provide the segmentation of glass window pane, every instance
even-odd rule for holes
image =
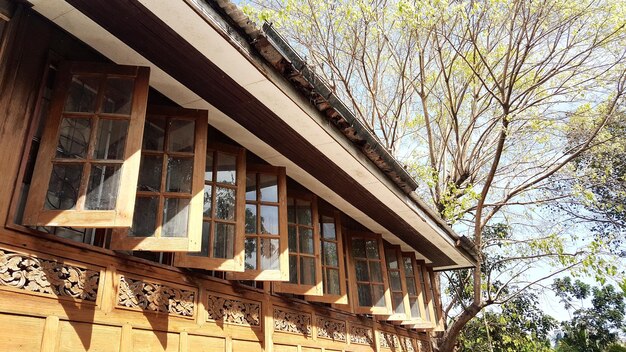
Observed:
[[[288,219],[288,223],[296,223],[295,208],[295,200],[292,198],[288,197],[287,200]]]
[[[358,292],[358,300],[359,306],[366,307],[371,307],[372,305],[372,298],[370,286],[366,284],[358,284],[357,290]]]
[[[312,229],[308,228],[299,227],[299,231],[300,253],[313,254],[314,254],[313,232]]]
[[[110,165],[92,164],[85,204],[85,209],[92,210],[111,210],[115,209],[121,173],[121,165]]]
[[[278,214],[278,206],[270,206],[262,205],[260,210],[261,214],[260,213],[261,219],[261,234],[279,234],[278,227],[279,229]]]
[[[67,118],[63,118],[60,125],[59,138],[56,153],[56,158],[81,159],[86,157],[89,145],[91,129],[91,119]]]
[[[165,198],[163,211],[162,234],[163,237],[187,237],[189,199],[173,198]]]
[[[64,107],[64,111],[71,112],[94,112],[95,110],[96,100],[99,88],[100,80],[98,77],[88,76],[73,76],[71,81],[69,90]]]
[[[245,211],[245,233],[248,234],[256,234],[257,232],[257,206],[253,204],[246,204]]]
[[[367,258],[373,258],[377,259],[379,258],[378,247],[378,242],[375,240],[367,240],[366,243],[366,248]]]
[[[322,221],[322,237],[326,239],[336,240],[336,235],[334,219],[330,217],[326,216],[322,216],[321,223]]]
[[[311,202],[307,201],[297,200],[297,207],[296,205],[297,213],[297,218],[298,224],[305,225],[312,225],[312,217]]]
[[[140,191],[156,192],[160,192],[161,187],[161,183],[163,156],[142,155],[141,159],[138,183],[137,189]]]
[[[353,256],[356,258],[366,258],[365,244],[365,240],[361,239],[353,239],[352,242],[352,248]]]
[[[235,225],[231,224],[215,223],[214,227],[215,227],[213,250],[213,257],[218,258],[222,258],[229,259],[233,258],[234,254],[234,243]]]
[[[143,138],[142,145],[142,150],[163,151],[164,147],[165,128],[166,122],[165,118],[159,117],[148,117],[145,122]]]
[[[339,270],[337,269],[332,269],[328,268],[330,269],[326,269],[326,282],[324,283],[325,293],[338,295],[341,294],[340,289],[339,274]]]
[[[383,282],[382,275],[381,266],[379,262],[374,262],[370,261],[369,264],[371,281],[374,282]]]
[[[205,172],[204,180],[208,182],[213,182],[213,166],[214,168],[213,160],[214,162],[213,156],[214,152],[212,151],[208,151],[206,155]]]
[[[384,287],[381,285],[372,285],[372,298],[373,306],[378,307],[385,307],[384,291]]]
[[[276,175],[266,174],[260,174],[259,179],[260,185],[259,185],[261,196],[261,201],[270,202],[278,202],[278,196],[277,177]]]
[[[392,291],[401,291],[402,289],[401,283],[400,272],[398,271],[391,271],[389,272],[390,280],[390,286]]]
[[[296,253],[298,252],[297,239],[297,235],[296,226],[294,225],[289,225],[288,228],[288,244],[289,252],[292,253]]]
[[[195,121],[191,120],[184,120],[172,119],[169,121],[168,140],[168,146],[167,150],[171,152],[194,152]]]
[[[257,238],[246,238],[245,243],[245,270],[257,270],[257,251],[258,253],[257,244]]]
[[[369,275],[367,261],[363,261],[359,260],[355,262],[356,277],[357,281],[369,281],[370,276]]]
[[[261,270],[279,270],[279,239],[261,239],[261,255],[260,260]]]
[[[83,168],[82,164],[54,164],[52,170],[44,205],[45,209],[62,210],[74,209],[78,198],[78,195]]]
[[[212,217],[212,186],[210,185],[205,185],[204,188],[203,209],[203,216],[206,217]]]
[[[188,158],[168,157],[166,187],[165,191],[168,192],[191,193],[191,189],[193,172],[193,158]]]
[[[256,182],[256,174],[254,173],[247,173],[246,178],[246,200],[256,200],[257,191]]]
[[[133,90],[134,86],[134,80],[127,78],[110,78],[112,77],[106,79],[105,87],[105,91],[102,111],[106,113],[111,113],[129,115],[131,111]]]
[[[302,256],[300,259],[300,284],[307,285],[315,285],[316,281],[315,276],[315,259],[311,257],[306,257]]]
[[[407,290],[409,295],[417,295],[417,290],[414,278],[412,277],[407,277],[406,280]]]
[[[289,282],[293,284],[298,284],[298,270],[297,266],[298,256],[296,255],[290,255],[289,258]]]
[[[124,154],[128,125],[130,123],[126,120],[113,120],[101,119],[99,122],[95,149],[94,154],[95,159],[110,159],[124,160]]]
[[[323,260],[323,264],[326,265],[331,266],[338,267],[338,256],[337,243],[331,242],[322,242],[323,252],[322,250]]]
[[[411,314],[413,318],[419,318],[421,314],[420,315],[419,303],[417,298],[409,298],[410,308]]]
[[[388,268],[393,269],[398,269],[398,262],[396,252],[396,250],[392,248],[385,248],[385,254],[387,265]]]
[[[159,197],[136,197],[133,219],[133,224],[129,236],[138,237],[149,237],[153,236],[157,226],[157,214],[159,201]]]
[[[216,218],[220,219],[231,220],[235,220],[235,190],[233,189],[218,187],[216,187]]]
[[[399,314],[404,314],[405,312],[403,297],[402,293],[393,293],[392,296],[392,308],[394,313]]]
[[[414,275],[412,262],[411,258],[407,257],[403,257],[404,267],[405,275],[409,276],[413,276]]]
[[[217,178],[216,182],[228,184],[236,184],[236,171],[237,167],[235,155],[227,154],[218,152],[217,173]]]
[[[202,233],[201,248],[200,252],[188,252],[187,254],[192,256],[207,257],[208,257],[209,253],[210,230],[211,223],[209,222],[203,222],[202,227]]]

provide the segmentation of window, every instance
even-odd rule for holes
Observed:
[[[200,253],[179,253],[174,256],[174,266],[201,268],[209,270],[232,271],[244,271],[245,178],[246,174],[245,155],[245,149],[222,144],[212,143],[207,150],[204,178],[204,199],[202,233],[201,249]]]
[[[430,287],[431,308],[431,312],[434,319],[433,323],[438,326],[439,320],[441,316],[441,307],[440,298],[438,293],[439,291],[436,286],[435,273],[429,268],[427,269],[428,275],[428,283]]]
[[[111,249],[162,251],[199,251],[201,247],[202,217],[206,140],[208,124],[207,111],[159,107],[149,109],[145,122],[139,176],[136,182],[136,199],[131,230],[123,229],[114,230],[111,243]]]
[[[287,224],[286,183],[285,168],[266,165],[248,165],[246,178],[245,209],[245,258],[244,262],[245,272],[232,272],[228,274],[228,279],[271,281],[289,281],[288,268]]]
[[[340,304],[347,304],[348,300],[346,288],[345,265],[344,257],[341,218],[341,213],[338,211],[325,210],[327,211],[320,211],[320,218],[319,223],[322,260],[321,261],[323,295],[316,297],[307,297],[308,300],[313,301]]]
[[[418,272],[419,280],[421,288],[422,295],[424,302],[424,317],[427,322],[433,323],[434,321],[432,317],[434,316],[434,308],[433,308],[430,290],[430,279],[427,270],[422,261],[418,267]]]
[[[410,317],[410,313],[406,308],[409,306],[407,290],[407,285],[401,253],[399,246],[385,245],[385,253],[391,298],[391,302],[392,314],[386,320],[405,320]]]
[[[391,299],[389,291],[385,261],[383,255],[383,244],[380,235],[358,233],[360,234],[352,234],[350,242],[350,249],[352,270],[354,275],[351,281],[351,291],[354,298],[354,309],[355,313],[388,315],[390,313]]]
[[[404,271],[408,296],[410,315],[411,320],[420,320],[424,319],[422,312],[425,312],[422,296],[421,288],[418,284],[419,279],[417,274],[420,269],[416,263],[414,253],[402,253],[402,258],[404,267]]]
[[[23,217],[23,224],[37,226],[61,226],[98,228],[109,227],[129,227],[132,223],[134,203],[134,187],[139,173],[139,162],[140,138],[134,138],[142,133],[148,89],[149,68],[105,64],[71,63],[63,66],[60,70],[43,134]]]
[[[317,296],[322,295],[322,283],[320,253],[321,244],[319,235],[317,197],[310,194],[287,198],[288,247],[289,255],[289,281],[275,284],[276,291],[303,295],[312,295]]]

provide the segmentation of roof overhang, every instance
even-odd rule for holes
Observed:
[[[334,127],[312,104],[302,97],[288,81],[260,62],[254,51],[229,37],[228,29],[202,15],[204,9],[194,2],[151,0],[112,0],[106,1],[74,0],[31,0],[35,10],[113,61],[122,64],[151,66],[151,86],[183,107],[209,110],[209,123],[269,163],[286,167],[288,175],[372,231],[381,234],[387,241],[401,246],[403,251],[413,251],[436,270],[455,269],[474,266],[474,259],[458,247],[458,239],[404,193]]]

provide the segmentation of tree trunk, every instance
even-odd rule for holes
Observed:
[[[436,345],[434,348],[436,352],[453,352],[458,338],[463,327],[480,312],[483,307],[484,306],[474,303],[466,308],[454,322],[448,326],[446,330],[440,338],[436,339]]]

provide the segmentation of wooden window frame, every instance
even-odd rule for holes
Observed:
[[[162,216],[165,198],[184,198],[178,193],[168,193],[161,189],[157,192],[146,192],[140,191],[132,192],[132,197],[139,196],[151,197],[158,193],[159,203],[157,208],[156,229],[156,235],[151,237],[140,237],[130,236],[130,229],[114,229],[111,238],[111,249],[142,251],[158,251],[171,252],[200,251],[201,247],[203,199],[205,160],[206,142],[208,123],[208,111],[204,110],[186,109],[175,107],[149,107],[148,116],[158,116],[180,120],[195,120],[195,125],[192,180],[188,212],[187,237],[160,237],[160,230],[162,226]],[[180,153],[167,152],[167,138],[165,136],[163,152],[159,152],[165,161],[168,155],[176,155]],[[164,184],[164,180],[167,176],[167,167],[163,166],[161,173],[161,188]],[[149,151],[150,155],[158,153]],[[138,180],[134,183],[136,190]],[[140,152],[143,156],[144,151]]]
[[[320,229],[320,246],[322,251],[323,242],[332,242],[337,244],[338,258],[339,283],[340,293],[339,295],[326,293],[324,283],[325,271],[327,267],[334,268],[326,265],[323,262],[323,254],[320,255],[320,259],[322,274],[322,295],[306,297],[308,301],[346,305],[348,304],[347,283],[345,268],[346,268],[344,247],[344,237],[345,229],[342,225],[341,220],[341,212],[337,210],[320,209],[318,225],[321,229],[321,222],[322,216],[327,216],[333,218],[335,226],[336,241],[324,240],[322,232]]]
[[[354,313],[359,314],[386,315],[390,315],[391,311],[391,301],[386,262],[384,252],[384,246],[381,234],[378,234],[363,232],[351,232],[349,238],[348,245],[349,257],[350,285],[350,292],[353,310]],[[378,245],[379,260],[381,268],[381,274],[383,282],[384,295],[383,296],[385,303],[385,307],[379,307],[373,306],[369,307],[361,306],[358,297],[358,284],[361,282],[357,280],[356,273],[356,260],[354,256],[352,243],[354,239],[374,240],[377,241]],[[371,281],[366,282],[364,281],[361,283],[368,283],[371,287]],[[369,271],[369,263],[371,260],[367,257]]]
[[[257,270],[246,270],[242,272],[226,272],[226,278],[230,280],[282,281],[289,281],[288,257],[287,216],[287,193],[286,170],[284,167],[277,167],[269,165],[249,164],[245,173],[253,173],[257,174],[257,195],[255,201],[246,201],[246,204],[255,204],[257,207],[257,233],[260,228],[260,205],[263,204],[278,206],[279,233],[278,236],[272,235],[244,234],[244,247],[246,238],[254,236],[258,239],[265,238],[277,238],[279,241],[279,270],[264,270],[258,269],[260,264],[259,251],[257,252]],[[258,187],[258,174],[273,174],[277,176],[278,202],[264,202],[260,200],[260,191]]]
[[[297,215],[294,209],[294,217],[296,217],[296,223],[290,223],[287,216],[287,226],[304,227],[308,227],[312,229],[314,251],[313,255],[305,254],[301,254],[298,247],[298,252],[294,255],[288,248],[288,253],[289,257],[293,256],[297,256],[297,278],[300,279],[300,256],[314,257],[315,267],[315,284],[311,285],[306,285],[299,283],[291,283],[290,281],[278,282],[274,283],[274,290],[277,292],[289,293],[308,296],[319,296],[323,295],[322,279],[321,250],[319,220],[317,196],[311,193],[306,193],[288,189],[287,192],[287,199],[292,198],[295,205],[300,201],[310,202],[311,206],[312,221],[310,226],[297,223]],[[298,240],[296,245],[299,247],[299,229],[297,229],[297,234]],[[289,206],[287,201],[287,210]],[[289,240],[287,233],[287,241]]]
[[[215,200],[216,187],[224,187],[236,190],[235,203],[235,221],[224,221],[216,219],[214,215],[209,218],[203,218],[203,222],[209,223],[208,256],[191,255],[188,253],[176,253],[173,260],[174,266],[196,268],[211,270],[244,272],[245,213],[246,161],[246,152],[245,148],[225,144],[216,142],[208,142],[207,153],[211,153],[215,154],[224,153],[236,156],[236,185],[221,184],[216,181],[217,175],[217,166],[216,162],[212,167],[213,180],[204,180],[204,185],[211,185],[212,189],[211,199],[212,205],[212,214],[216,213]],[[233,251],[233,258],[218,258],[212,257],[213,250],[214,230],[215,223],[225,223],[234,224],[235,228]]]
[[[393,251],[397,259],[398,265],[398,269],[390,269],[387,262],[387,266],[389,285],[389,289],[391,297],[391,310],[392,314],[385,318],[386,320],[395,321],[411,320],[411,316],[405,272],[403,258],[400,246],[385,243],[385,257],[389,250],[389,252]],[[395,312],[393,305],[393,296],[394,292],[400,292],[402,295],[402,300],[404,308],[404,312]],[[396,271],[400,274],[401,290],[399,291],[393,291],[391,285],[391,271]]]
[[[420,315],[419,317],[413,317],[411,314],[410,318],[400,324],[405,325],[419,325],[421,329],[426,328],[432,328],[432,324],[426,320],[426,309],[424,295],[422,291],[422,286],[420,280],[420,274],[422,267],[418,263],[415,257],[415,253],[411,252],[402,252],[402,258],[410,258],[413,271],[413,277],[416,287],[416,296],[418,304]],[[409,307],[409,313],[410,311],[410,306]],[[408,288],[407,291],[408,294]]]
[[[418,282],[422,290],[422,296],[424,304],[425,309],[423,315],[423,321],[430,323],[434,328],[435,322],[435,316],[434,312],[433,301],[430,292],[430,279],[428,271],[423,260],[416,261],[419,268],[418,274],[419,278]]]
[[[444,331],[443,310],[441,300],[441,296],[437,278],[436,277],[437,274],[434,272],[432,268],[427,268],[428,273],[429,273],[431,289],[432,289],[432,295],[431,300],[433,305],[434,321],[436,331]]]
[[[149,85],[149,68],[143,67],[96,63],[74,62],[64,62],[59,69],[48,116],[44,129],[42,140],[35,165],[32,182],[27,199],[22,224],[36,226],[59,226],[101,228],[116,228],[131,227],[135,201],[134,196],[139,173],[141,138],[131,138],[142,134],[146,110]],[[51,210],[43,209],[54,162],[56,158],[56,150],[63,116],[79,116],[92,115],[89,120],[93,122],[90,132],[90,141],[87,156],[93,153],[96,141],[97,125],[101,115],[115,119],[116,114],[105,114],[98,111],[91,113],[64,113],[64,107],[73,74],[79,74],[98,76],[102,79],[109,76],[134,78],[133,98],[128,127],[116,201],[115,210],[83,210],[92,161],[89,157],[80,161],[83,168],[76,206],[77,209],[61,210]],[[103,93],[99,90],[97,108],[101,105]],[[98,165],[109,161],[97,161]]]

